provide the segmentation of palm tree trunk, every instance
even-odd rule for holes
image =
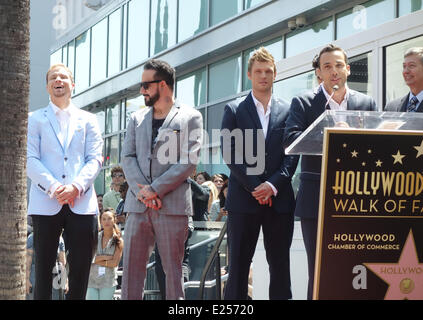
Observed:
[[[29,0],[1,0],[0,5],[0,300],[7,299],[25,299],[25,272],[26,242],[26,147],[29,87]]]

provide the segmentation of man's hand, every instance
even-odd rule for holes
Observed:
[[[138,184],[138,185],[140,189],[137,195],[137,199],[145,204],[148,208],[152,208],[153,210],[157,210],[161,208],[162,206],[162,202],[158,196],[158,194],[152,189],[150,185],[144,185]]]
[[[263,182],[265,183],[263,183],[256,187],[252,193],[253,197],[262,205],[267,205],[272,206],[272,198],[271,198],[274,194],[272,187],[267,183]]]
[[[74,185],[70,184],[71,185],[63,185],[57,188],[54,194],[56,198],[60,205],[69,204],[71,208],[72,207],[74,206],[74,201],[77,196],[78,196],[79,192],[79,191]]]

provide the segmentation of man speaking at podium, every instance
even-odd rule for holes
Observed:
[[[371,111],[375,110],[375,101],[368,96],[348,88],[347,83],[347,78],[350,74],[350,68],[345,51],[341,48],[330,43],[322,49],[317,58],[317,65],[316,74],[322,81],[317,90],[307,92],[292,99],[284,137],[284,147],[288,147],[297,138],[327,109],[336,110],[366,110]],[[307,255],[309,278],[307,298],[312,299],[314,276],[314,269],[316,246],[319,202],[321,162],[321,156],[302,156],[300,182],[296,203],[295,216],[300,217],[303,237]]]

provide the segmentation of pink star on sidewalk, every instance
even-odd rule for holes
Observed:
[[[405,299],[412,300],[419,300],[423,299],[423,263],[419,263],[413,235],[412,230],[410,230],[398,263],[364,263],[364,265],[389,285],[387,292],[384,299],[387,300],[401,300]]]

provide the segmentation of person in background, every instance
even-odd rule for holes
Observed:
[[[211,180],[215,185],[219,193],[220,193],[221,190],[225,182],[223,176],[219,174],[214,174],[211,179]]]
[[[100,216],[101,230],[98,236],[99,241],[98,242],[97,251],[91,266],[88,286],[86,298],[88,300],[112,300],[114,295],[117,284],[117,268],[122,256],[123,246],[124,245],[121,233],[116,223],[116,215],[113,208],[106,208]]]
[[[228,185],[224,184],[219,194],[219,201],[214,203],[211,208],[209,218],[210,216],[210,221],[222,221],[222,222],[226,221],[228,212],[227,211],[225,207],[226,198],[228,189]]]
[[[99,214],[101,214],[103,211],[103,194],[98,194],[97,197],[97,201],[99,210]]]
[[[207,187],[210,189],[210,193],[209,198],[208,205],[207,209],[209,214],[214,203],[219,203],[219,196],[218,198],[219,192],[216,186],[213,182],[209,180],[210,181],[206,181],[201,185]]]
[[[127,193],[129,186],[127,182],[125,181],[120,185],[119,190],[121,199],[116,209],[117,223],[121,231],[124,229],[126,218],[126,213],[124,210],[124,206]]]
[[[207,172],[204,171],[202,172],[197,173],[194,180],[199,184],[201,185],[205,182],[207,181],[211,181],[211,177],[210,176]]]
[[[423,112],[422,102],[423,100],[423,47],[414,47],[407,50],[404,55],[402,75],[406,84],[410,90],[407,95],[403,97],[390,102],[385,106],[385,111],[412,112]]]
[[[115,211],[121,199],[120,193],[119,191],[120,185],[126,181],[124,173],[122,167],[118,166],[116,166],[111,169],[111,175],[112,179],[111,190],[108,191],[103,197],[103,207],[106,208],[113,208]]]

